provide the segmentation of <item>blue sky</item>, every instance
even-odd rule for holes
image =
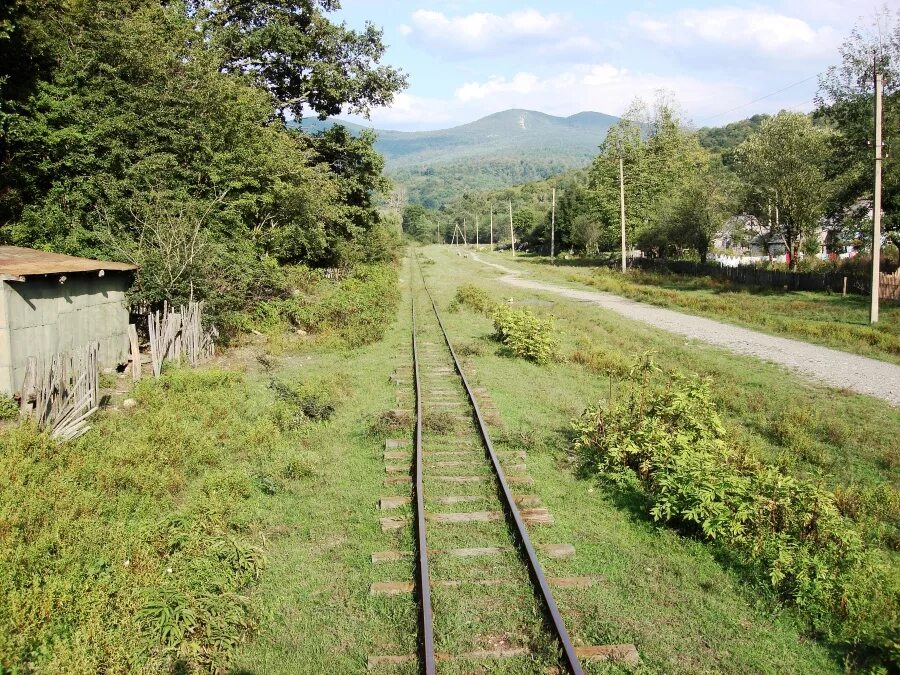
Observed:
[[[879,7],[900,8],[900,0],[881,2],[844,2],[832,0],[785,0],[768,2],[644,0],[628,2],[518,2],[345,0],[334,18],[360,29],[368,19],[383,29],[388,48],[384,61],[409,73],[410,86],[390,107],[374,110],[369,125],[400,130],[432,129],[458,125],[507,108],[527,108],[564,116],[587,110],[620,115],[636,95],[650,100],[658,90],[667,90],[680,104],[689,119],[699,126],[723,124],[759,112],[773,112],[783,108],[809,110],[816,91],[816,75],[839,60],[839,46],[859,18],[871,18]],[[750,101],[786,89],[755,103]]]

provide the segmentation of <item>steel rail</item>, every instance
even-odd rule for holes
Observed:
[[[417,579],[418,580],[420,604],[419,611],[420,631],[419,647],[421,654],[420,662],[424,667],[425,675],[436,675],[436,665],[433,631],[434,627],[431,599],[430,576],[426,535],[423,476],[422,417],[422,399],[417,344],[416,301],[413,285],[411,283],[413,373],[416,403],[416,417],[414,447],[415,457],[415,480],[414,485],[416,513]]]
[[[575,675],[583,675],[583,671],[574,646],[571,641],[540,563],[508,484],[505,474],[493,446],[480,409],[453,347],[434,300],[425,280],[424,273],[416,257],[417,266],[426,292],[457,371],[473,409],[480,435],[500,485],[507,514],[512,518],[521,546],[525,553],[531,578],[539,592],[539,598],[544,604],[550,618],[552,626],[563,652],[564,661],[569,671]],[[417,423],[417,430],[421,427]]]

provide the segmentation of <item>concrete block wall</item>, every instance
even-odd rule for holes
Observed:
[[[0,283],[0,393],[11,395],[18,391],[23,381],[27,359],[33,356],[40,362],[46,362],[53,354],[67,352],[94,341],[100,342],[99,361],[101,367],[113,367],[127,360],[129,350],[127,332],[129,317],[125,295],[131,280],[131,274],[108,272],[102,277],[93,272],[69,274],[63,284],[59,283],[59,274],[42,277],[27,277],[25,282],[7,281]]]

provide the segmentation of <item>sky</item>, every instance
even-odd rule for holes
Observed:
[[[407,131],[448,128],[509,108],[523,108],[565,117],[586,110],[620,115],[637,95],[649,101],[662,89],[675,98],[690,121],[699,126],[717,126],[761,112],[812,109],[819,73],[840,61],[839,46],[857,22],[872,17],[879,8],[900,9],[900,0],[877,1],[799,0],[693,2],[662,0],[555,2],[388,0],[342,0],[342,8],[331,17],[360,30],[368,20],[383,29],[387,50],[383,61],[408,73],[410,86],[388,107],[373,110],[370,121],[347,117],[372,127]]]

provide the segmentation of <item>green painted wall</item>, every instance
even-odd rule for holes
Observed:
[[[46,362],[53,354],[66,352],[94,341],[100,342],[99,363],[102,368],[113,367],[127,360],[129,350],[127,332],[129,317],[125,296],[133,275],[128,273],[108,272],[101,278],[96,272],[67,274],[65,283],[59,284],[60,275],[26,277],[26,281],[0,281],[0,393],[11,395],[21,389],[28,357],[34,356],[39,363]]]

